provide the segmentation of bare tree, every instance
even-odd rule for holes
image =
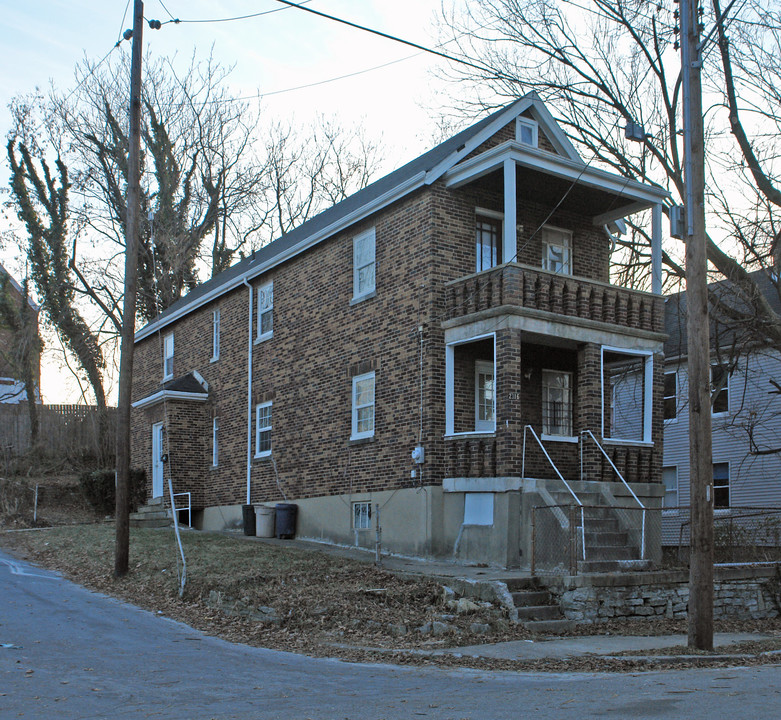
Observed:
[[[550,105],[568,136],[588,160],[620,174],[663,185],[679,203],[684,196],[682,141],[680,135],[681,78],[674,5],[625,0],[477,0],[459,14],[453,11],[443,16],[443,31],[469,61],[482,69],[455,65],[445,75],[458,83],[458,111],[482,111],[534,90]],[[750,270],[765,269],[777,295],[781,257],[779,163],[781,126],[781,12],[773,0],[747,0],[717,28],[713,42],[704,48],[706,101],[708,224],[712,234],[708,241],[708,258],[717,275],[729,279],[744,311],[738,321],[751,324],[754,338],[781,350],[781,317],[752,277]],[[636,283],[638,267],[649,262],[650,244],[646,225],[640,221],[624,241],[622,280]],[[683,275],[680,248],[667,246],[663,255],[669,283]],[[629,121],[641,124],[647,133],[641,146],[624,139],[624,126]],[[718,0],[713,0],[702,20],[711,27],[723,10]],[[472,90],[464,94],[464,83]]]

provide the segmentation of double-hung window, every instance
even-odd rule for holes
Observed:
[[[544,227],[542,231],[542,268],[547,271],[559,274],[571,275],[571,253],[572,237],[570,231],[551,227]]]
[[[674,420],[677,416],[677,373],[673,371],[664,374],[664,388],[663,411],[663,420]]]
[[[213,311],[212,316],[212,330],[213,350],[211,360],[212,363],[219,359],[220,349],[220,310],[218,309]]]
[[[174,333],[170,333],[163,338],[163,381],[173,378],[174,348]]]
[[[371,528],[371,519],[372,515],[371,508],[371,502],[367,501],[357,502],[352,503],[353,515],[353,529],[358,530],[365,530]]]
[[[724,509],[730,507],[729,462],[713,463],[713,500],[715,509]]]
[[[729,373],[726,367],[715,363],[711,368],[712,414],[728,413],[729,409]]]
[[[272,402],[266,402],[256,405],[255,457],[259,457],[270,456],[272,449]]]
[[[663,481],[665,492],[663,503],[663,508],[677,508],[679,503],[678,486],[678,481],[677,466],[669,466],[663,468]]]
[[[368,296],[375,292],[376,286],[376,236],[375,227],[353,238],[353,300],[358,300]]]
[[[375,373],[371,372],[353,377],[352,382],[352,425],[351,440],[373,437],[375,427]]]
[[[543,405],[542,410],[542,431],[544,435],[555,436],[572,436],[572,373],[555,370],[542,370]]]
[[[262,286],[258,289],[257,332],[257,336],[256,341],[261,341],[272,337],[273,333],[273,282]]]
[[[502,262],[502,220],[500,216],[484,214],[478,211],[476,218],[476,271],[480,272],[494,267]]]

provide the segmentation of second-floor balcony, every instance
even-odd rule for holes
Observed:
[[[549,314],[633,329],[659,333],[664,331],[664,299],[657,295],[628,289],[582,278],[548,272],[541,269],[515,263],[508,263],[447,283],[445,287],[446,319],[452,320],[487,311],[496,311],[501,308],[507,312],[551,317]]]

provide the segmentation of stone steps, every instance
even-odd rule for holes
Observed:
[[[559,633],[568,631],[574,626],[573,622],[565,619],[558,604],[554,602],[550,592],[540,586],[536,578],[518,578],[507,582],[508,589],[511,593],[518,613],[518,619],[526,629],[536,633]]]
[[[162,498],[154,498],[145,505],[138,508],[137,512],[129,514],[129,527],[157,528],[164,527],[168,527],[172,524],[172,520],[170,512],[165,506]]]

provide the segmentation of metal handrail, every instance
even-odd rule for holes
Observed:
[[[642,532],[641,559],[645,559],[645,536],[646,514],[648,508],[642,503],[596,438],[591,430],[586,429],[580,432],[581,437],[585,435],[589,435],[623,484],[628,490],[643,511],[642,524]],[[583,478],[583,444],[581,441],[580,446],[580,455],[581,481]]]
[[[187,509],[188,513],[188,527],[192,529],[192,519],[191,492],[186,492],[172,493],[172,498],[171,502],[173,506],[172,510],[174,522],[178,523],[177,510],[182,510]],[[187,505],[179,508],[176,507],[175,500],[172,499],[181,496],[187,496]]]
[[[585,522],[583,504],[574,491],[564,478],[551,458],[532,426],[524,425],[523,449],[522,460],[522,478],[526,479],[525,468],[526,446],[526,430],[530,431],[545,456],[556,474],[573,497],[580,508],[581,520],[582,550],[583,560],[587,559],[586,558],[585,529]]]

